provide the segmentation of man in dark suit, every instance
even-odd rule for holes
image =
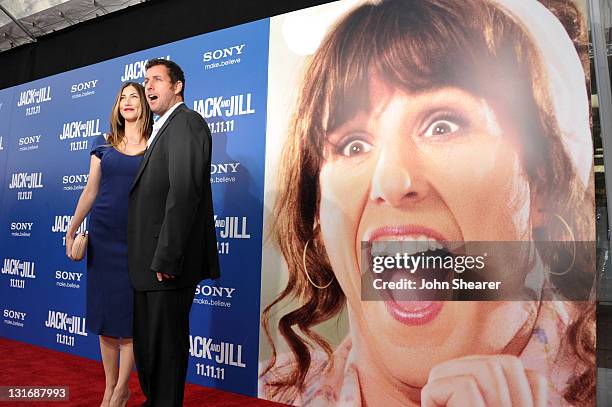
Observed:
[[[212,141],[209,129],[203,118],[183,103],[185,80],[182,70],[176,63],[162,59],[154,59],[147,62],[144,83],[148,102],[152,111],[160,116],[154,127],[146,152],[130,192],[128,227],[128,256],[130,277],[135,289],[134,302],[134,352],[141,387],[147,399],[146,406],[182,406],[189,354],[189,314],[197,285],[202,279],[219,277],[219,268],[210,181],[211,151]]]

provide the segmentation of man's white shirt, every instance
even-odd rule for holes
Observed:
[[[168,118],[176,108],[185,102],[181,101],[179,102],[178,102],[166,111],[163,116],[162,116],[154,123],[152,133],[148,140],[147,141],[147,148],[149,147],[157,134]]]

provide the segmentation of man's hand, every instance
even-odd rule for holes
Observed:
[[[171,280],[176,278],[176,276],[174,275],[164,273],[156,272],[157,278],[159,282],[162,282],[164,280]]]

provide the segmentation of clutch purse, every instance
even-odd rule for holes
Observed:
[[[88,242],[88,232],[80,232],[75,238],[72,247],[71,253],[73,261],[78,261],[82,260],[85,256],[87,248]]]

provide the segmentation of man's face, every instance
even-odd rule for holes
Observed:
[[[169,75],[167,66],[162,65],[156,65],[146,70],[144,84],[146,93],[147,101],[153,113],[161,116],[171,107],[176,103],[182,100],[180,94],[183,85],[180,80],[173,84]]]

